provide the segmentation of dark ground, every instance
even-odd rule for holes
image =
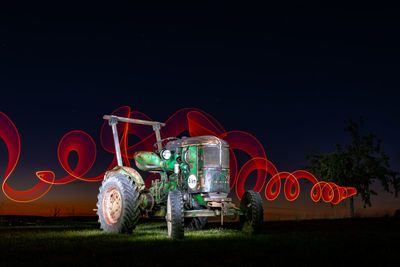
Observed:
[[[206,230],[197,232],[186,232],[184,241],[170,241],[167,237],[165,222],[142,221],[132,235],[118,235],[104,234],[98,230],[98,224],[94,222],[75,222],[58,220],[50,223],[47,221],[40,225],[0,226],[0,249],[1,253],[0,266],[42,266],[46,265],[135,266],[165,265],[173,262],[178,266],[254,266],[296,265],[318,266],[385,265],[394,266],[399,265],[400,220],[393,218],[375,218],[373,219],[293,221],[283,222],[266,222],[262,234],[255,236],[244,235],[237,228],[237,223],[228,223],[223,229],[216,223],[209,223]]]
[[[87,265],[94,266],[152,266],[173,263],[177,266],[254,266],[297,265],[318,266],[382,265],[394,266],[399,265],[400,220],[393,218],[376,218],[372,219],[291,221],[285,222],[266,222],[262,234],[255,236],[244,235],[237,228],[237,223],[229,223],[222,229],[216,222],[209,223],[206,230],[197,232],[185,232],[185,239],[181,241],[170,241],[167,237],[165,222],[142,221],[132,235],[118,235],[104,234],[98,230],[98,224],[94,222],[83,222],[59,221],[37,225],[5,226],[0,227],[0,266],[22,266],[66,265],[79,266]]]

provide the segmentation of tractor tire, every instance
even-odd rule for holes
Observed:
[[[195,217],[191,218],[188,218],[187,223],[185,219],[185,227],[186,229],[194,231],[203,230],[208,221],[208,217]]]
[[[240,205],[240,208],[244,214],[240,216],[240,222],[242,231],[251,234],[256,234],[261,232],[263,225],[263,208],[261,196],[256,192],[250,190],[246,191],[242,198]]]
[[[204,229],[208,221],[208,217],[193,217],[191,218],[186,218],[184,224],[185,222],[185,229],[196,231]],[[208,208],[204,205],[200,205],[195,200],[193,203],[193,209],[204,209]]]
[[[122,174],[116,173],[112,174],[103,181],[98,194],[97,213],[101,229],[107,233],[131,233],[136,226],[139,219],[140,210],[139,209],[139,192],[137,191],[137,187],[130,178]]]
[[[174,191],[170,191],[168,195],[167,206],[167,213],[166,217],[168,233],[168,237],[173,240],[183,239],[184,235],[184,219],[183,202],[182,193],[176,190]]]

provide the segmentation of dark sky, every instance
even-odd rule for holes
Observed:
[[[177,110],[186,107],[200,108],[213,115],[226,129],[247,131],[257,137],[266,150],[267,156],[281,170],[293,171],[305,165],[304,155],[313,150],[330,153],[336,144],[350,141],[343,130],[345,119],[363,116],[368,130],[375,132],[383,141],[383,148],[391,158],[392,167],[398,170],[400,161],[399,88],[400,57],[398,31],[400,25],[399,10],[374,8],[367,11],[358,8],[334,9],[295,6],[281,7],[170,8],[149,8],[97,5],[87,7],[49,6],[24,6],[0,16],[0,110],[9,116],[17,126],[22,142],[22,156],[10,184],[25,190],[36,182],[32,172],[43,169],[61,170],[56,157],[58,143],[63,135],[71,130],[77,129],[89,132],[98,144],[103,115],[125,104],[157,120],[164,121]],[[101,152],[95,166],[99,171],[111,158]],[[4,144],[0,148],[0,171],[5,171],[6,152]],[[69,189],[56,189],[59,195],[68,195],[74,188],[68,185]],[[94,188],[98,185],[80,185],[80,187]]]

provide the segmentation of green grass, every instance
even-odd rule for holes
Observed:
[[[250,266],[259,265],[272,266],[291,263],[295,265],[322,266],[348,266],[352,264],[362,265],[370,265],[378,260],[381,265],[399,265],[397,247],[400,242],[400,221],[392,219],[361,219],[357,220],[338,220],[283,222],[267,222],[261,235],[251,236],[242,233],[235,223],[228,223],[223,229],[216,223],[210,223],[207,230],[194,232],[185,231],[185,239],[181,241],[168,240],[165,222],[142,221],[133,234],[103,234],[96,223],[82,223],[58,225],[0,227],[0,266],[42,266],[46,265],[111,266],[149,266],[173,263],[177,266]]]

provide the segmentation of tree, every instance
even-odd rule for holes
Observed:
[[[379,181],[382,184],[385,191],[392,193],[397,197],[400,187],[400,180],[399,173],[390,169],[389,158],[381,149],[381,140],[374,134],[370,133],[366,135],[364,132],[364,123],[361,116],[359,124],[350,119],[346,121],[345,131],[350,133],[352,140],[351,144],[340,145],[336,144],[336,151],[323,154],[316,152],[307,155],[306,159],[309,163],[307,169],[311,172],[327,181],[331,181],[341,186],[350,186],[355,187],[364,204],[364,208],[371,205],[371,200],[370,196],[378,194],[369,186],[375,181]],[[353,196],[350,199],[350,209],[351,217],[354,217],[354,209]]]
[[[55,206],[52,210],[52,216],[54,217],[58,217],[61,211],[61,209],[57,206]]]

